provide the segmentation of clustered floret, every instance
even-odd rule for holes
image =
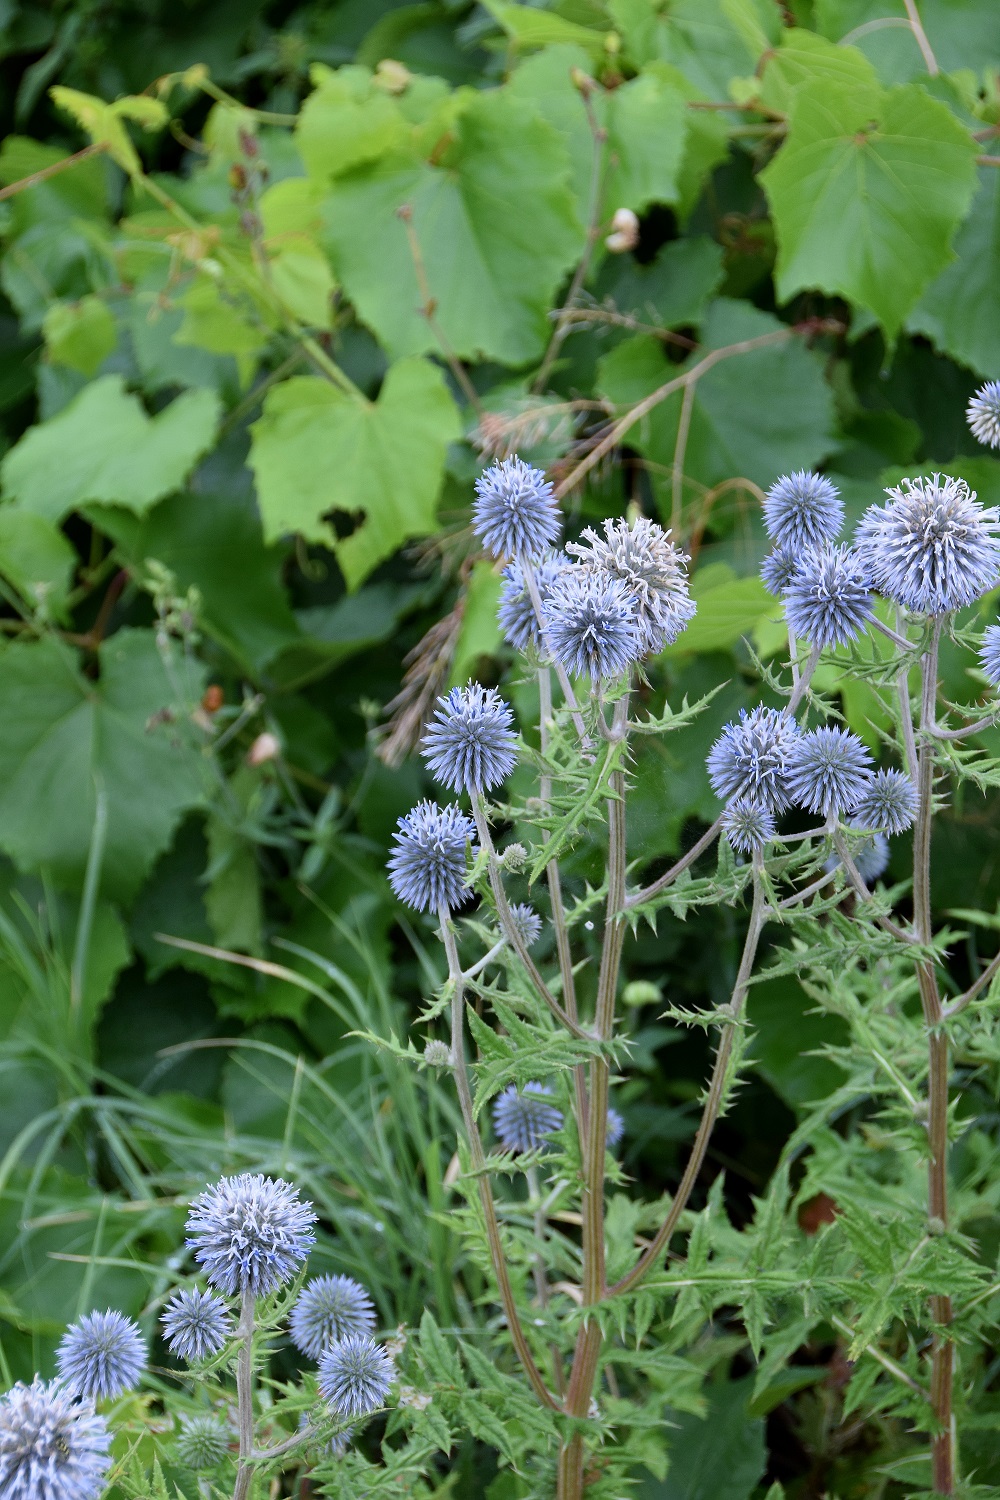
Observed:
[[[775,837],[776,827],[774,815],[769,808],[762,804],[745,798],[737,798],[729,803],[723,815],[722,823],[723,831],[733,849],[742,854],[749,855],[759,852]]]
[[[30,1386],[19,1382],[0,1398],[0,1494],[7,1500],[98,1500],[104,1493],[110,1465],[110,1437],[104,1417],[95,1413],[89,1402],[79,1400],[61,1381],[47,1383],[37,1375]]]
[[[969,401],[967,409],[967,419],[971,432],[980,442],[991,447],[1000,448],[1000,381],[992,381],[983,385]]]
[[[517,651],[527,652],[529,647],[544,657],[545,647],[541,635],[538,615],[530,593],[524,564],[515,560],[505,568],[498,606],[498,621],[508,643]],[[534,565],[533,573],[540,604],[544,607],[559,579],[572,565],[564,553],[549,552]]]
[[[820,547],[834,540],[840,532],[844,518],[844,508],[837,489],[827,477],[807,471],[798,471],[778,479],[768,492],[763,503],[763,515],[765,527],[775,546],[793,552]]]
[[[360,1283],[347,1275],[325,1275],[308,1280],[297,1299],[290,1316],[289,1329],[293,1343],[304,1355],[317,1360],[326,1348],[350,1335],[363,1333],[370,1334],[375,1326],[375,1311],[371,1296]]]
[[[424,738],[423,755],[432,774],[451,790],[478,793],[495,789],[507,778],[516,763],[516,737],[512,728],[513,712],[496,690],[471,682],[439,699],[435,717]]]
[[[916,816],[918,804],[917,790],[909,776],[895,769],[877,770],[855,807],[855,826],[884,834],[897,835],[913,825]]]
[[[643,655],[643,638],[638,623],[635,603],[626,585],[611,575],[581,567],[566,570],[553,586],[544,609],[545,637],[555,659],[571,676],[588,677],[593,681],[618,678]]]
[[[206,1414],[183,1418],[176,1442],[176,1452],[181,1463],[194,1472],[206,1472],[217,1468],[226,1455],[229,1447],[229,1434],[221,1422],[214,1416]]]
[[[317,1218],[310,1203],[301,1201],[298,1190],[284,1180],[246,1173],[223,1179],[194,1199],[187,1223],[188,1241],[211,1284],[230,1296],[241,1294],[256,1298],[269,1295],[294,1277],[316,1239],[311,1229]]]
[[[540,938],[542,930],[542,919],[529,903],[516,903],[510,909],[512,919],[516,930],[526,948],[531,948]]]
[[[860,524],[857,539],[868,560],[872,584],[891,601],[916,614],[942,615],[972,603],[1000,580],[1000,515],[995,507],[984,508],[964,480],[936,474],[929,478],[904,479],[900,486],[888,488],[889,504],[868,509]]]
[[[760,570],[760,577],[766,588],[775,596],[781,596],[792,582],[798,569],[799,557],[792,549],[784,547],[776,547],[764,560]]]
[[[671,534],[644,516],[631,523],[625,519],[605,519],[603,539],[592,527],[583,529],[583,543],[569,543],[566,550],[577,557],[586,569],[618,579],[625,587],[632,602],[635,622],[641,639],[643,654],[658,652],[674,641],[694,616],[696,607],[689,594],[685,565],[689,558],[669,540]]]
[[[991,686],[1000,688],[1000,625],[987,626],[983,634],[979,652],[979,660],[981,668]]]
[[[474,823],[455,804],[442,808],[425,799],[399,820],[388,865],[390,885],[398,898],[419,911],[444,909],[450,911],[462,904],[469,896],[466,879],[467,867],[467,848],[476,833]]]
[[[165,1339],[172,1353],[187,1362],[197,1362],[212,1358],[221,1351],[233,1331],[233,1319],[224,1301],[215,1294],[197,1288],[177,1290],[166,1304],[161,1320]]]
[[[110,1309],[103,1313],[96,1312],[83,1316],[68,1328],[57,1349],[56,1358],[59,1375],[68,1390],[78,1397],[90,1400],[116,1397],[136,1386],[146,1364],[146,1344],[138,1325],[121,1313]]]
[[[318,1383],[320,1392],[337,1416],[354,1419],[369,1415],[383,1406],[394,1377],[393,1363],[382,1347],[365,1333],[353,1333],[324,1350],[319,1362]]]
[[[498,1139],[505,1149],[514,1152],[526,1152],[538,1149],[563,1125],[563,1114],[550,1102],[552,1091],[549,1086],[540,1082],[528,1082],[521,1091],[513,1083],[503,1090],[494,1101],[492,1112],[494,1127]]]
[[[825,649],[844,645],[857,638],[873,615],[873,602],[861,560],[851,548],[844,546],[831,546],[806,551],[785,589],[785,613],[791,630],[812,645]]]
[[[710,783],[718,795],[725,799],[740,799],[760,805],[778,813],[788,807],[791,800],[787,782],[787,766],[790,753],[801,732],[790,717],[774,709],[758,706],[749,711],[741,709],[739,721],[728,724],[709,752],[707,763]]]
[[[560,531],[560,514],[553,488],[542,472],[530,466],[514,455],[491,466],[475,484],[477,499],[473,506],[473,529],[489,553],[496,558],[536,557],[555,541]]]
[[[827,816],[853,811],[871,785],[871,753],[858,736],[837,726],[822,726],[801,735],[789,755],[787,774],[788,787],[793,801],[813,812]]]

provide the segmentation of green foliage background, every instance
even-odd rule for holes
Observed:
[[[1000,376],[1000,170],[988,161],[1000,116],[1000,22],[994,0],[922,0],[933,77],[896,0],[566,0],[546,6],[358,0],[329,4],[6,3],[0,12],[5,108],[0,183],[10,185],[96,140],[108,148],[0,203],[0,321],[0,940],[0,1347],[5,1381],[48,1367],[61,1326],[85,1306],[111,1303],[137,1314],[164,1290],[189,1191],[217,1172],[247,1165],[294,1175],[325,1215],[317,1266],[363,1276],[388,1327],[432,1307],[443,1326],[476,1324],[480,1281],[448,1225],[454,1109],[448,1090],[351,1035],[405,1033],[439,971],[428,928],[395,907],[382,872],[390,832],[427,782],[402,733],[376,756],[377,729],[426,630],[445,617],[430,686],[475,674],[498,682],[510,664],[492,617],[498,579],[475,554],[466,520],[484,432],[566,477],[598,428],[713,352],[751,341],[654,406],[567,498],[570,529],[636,505],[676,525],[695,553],[696,622],[656,665],[653,698],[724,687],[705,715],[640,758],[629,803],[631,843],[648,860],[675,853],[716,815],[703,758],[720,725],[753,699],[784,634],[760,582],[759,492],[790,468],[824,466],[856,515],[904,470],[961,473],[989,504],[1000,502],[1000,467],[967,434],[963,406],[981,380]],[[665,1482],[636,1467],[646,1495],[748,1497],[781,1480],[790,1495],[905,1493],[906,1435],[890,1423],[840,1426],[843,1348],[814,1340],[766,1401],[750,1402],[750,1360],[734,1328],[730,1376],[656,1441],[672,1455]],[[746,1223],[806,1105],[838,1088],[843,1021],[817,1010],[790,975],[753,991],[756,1071],[715,1137],[712,1161],[734,1223]],[[705,1041],[658,1020],[660,1007],[635,990],[634,1075],[624,1091],[627,1169],[644,1197],[671,1188],[705,1069]],[[666,917],[629,949],[629,970],[680,1005],[721,1003],[732,984],[737,922]],[[1000,912],[994,793],[963,802],[936,835],[937,906],[983,913],[966,944],[970,976]],[[510,1496],[485,1445],[466,1435],[451,1457],[456,1494]],[[586,254],[579,316],[540,382],[535,379],[570,279]],[[641,216],[635,253],[607,254],[603,238],[621,207]],[[841,702],[850,725],[877,746],[869,698],[856,684]],[[994,1265],[1000,1219],[978,1198],[973,1233]],[[986,1387],[980,1484],[1000,1484]],[[812,1163],[802,1225],[837,1193]],[[945,659],[945,692],[959,699],[969,681]],[[87,102],[141,96],[116,114]],[[586,105],[573,73],[601,80]],[[206,64],[157,91],[153,79]],[[975,1150],[996,1148],[988,1118]]]

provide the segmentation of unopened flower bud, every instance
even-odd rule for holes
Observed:
[[[255,767],[277,758],[281,752],[280,740],[272,733],[266,731],[257,736],[246,755],[246,761],[249,766]]]
[[[510,873],[518,873],[523,869],[527,859],[527,852],[522,844],[515,842],[506,847],[501,856],[501,864],[504,870]]]
[[[660,987],[650,980],[633,980],[626,985],[623,992],[623,999],[626,1005],[636,1007],[659,1003],[661,999]]]
[[[615,213],[612,220],[612,233],[605,238],[606,248],[613,253],[622,253],[633,250],[638,244],[640,227],[638,217],[633,210],[626,208],[619,208]]]
[[[214,714],[222,707],[225,700],[223,689],[217,684],[211,684],[206,688],[201,701],[201,708],[208,714]]]
[[[386,92],[394,95],[404,93],[409,86],[413,76],[409,69],[402,63],[394,59],[386,58],[380,61],[376,69],[373,82]]]
[[[595,79],[579,67],[572,67],[570,74],[571,82],[578,91],[585,96],[589,96],[598,86]]]
[[[427,1065],[437,1068],[449,1067],[451,1060],[451,1054],[450,1049],[446,1043],[440,1040],[431,1040],[426,1043],[424,1051],[424,1060]]]

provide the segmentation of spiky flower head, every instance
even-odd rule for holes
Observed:
[[[451,1065],[451,1050],[446,1042],[436,1039],[431,1039],[425,1044],[424,1053],[424,1062],[429,1066],[436,1068],[443,1068]]]
[[[983,385],[969,401],[967,409],[967,419],[971,432],[980,442],[994,448],[1000,448],[1000,381],[992,381]]]
[[[588,676],[594,681],[618,678],[643,655],[643,638],[637,625],[634,601],[620,580],[577,566],[566,570],[554,586],[544,610],[546,639],[556,660],[571,675]]]
[[[820,549],[806,550],[785,593],[785,612],[790,629],[812,645],[824,649],[845,644],[857,638],[873,615],[873,602],[861,561],[850,547],[832,546]]]
[[[495,689],[471,682],[464,687],[457,687],[439,699],[434,718],[424,737],[422,754],[432,774],[451,790],[475,793],[492,790],[500,785],[516,765],[516,736],[512,728],[514,713]]]
[[[800,555],[789,548],[777,547],[765,558],[760,570],[760,577],[766,588],[775,596],[780,596],[792,582],[797,571]]]
[[[492,1114],[495,1132],[504,1149],[514,1152],[525,1152],[537,1149],[545,1144],[547,1137],[559,1130],[563,1123],[563,1115],[549,1100],[552,1093],[550,1086],[537,1082],[528,1082],[521,1092],[512,1084],[503,1090],[494,1101]]]
[[[187,1362],[194,1362],[210,1359],[220,1352],[233,1332],[233,1319],[224,1301],[215,1294],[197,1288],[177,1290],[166,1304],[161,1320],[165,1339],[172,1353]]]
[[[529,646],[544,657],[545,651],[537,616],[528,588],[522,563],[515,560],[504,569],[498,607],[498,621],[507,641],[515,650],[526,652]],[[542,606],[547,602],[553,587],[565,571],[573,565],[562,552],[549,552],[534,565],[534,576]]]
[[[725,835],[732,848],[741,854],[748,855],[761,851],[775,836],[775,819],[771,810],[761,803],[743,798],[737,798],[730,802],[723,815],[722,824]]]
[[[560,532],[561,518],[553,488],[542,473],[515,455],[492,464],[475,483],[477,498],[472,509],[473,529],[489,553],[496,558],[536,557],[555,541]]]
[[[837,488],[824,476],[809,471],[798,471],[778,479],[768,492],[763,504],[764,526],[776,547],[787,548],[797,552],[805,548],[816,548],[835,540],[843,525],[844,508]]]
[[[515,927],[525,947],[531,948],[538,940],[542,931],[542,919],[529,903],[517,903],[510,908]]]
[[[778,813],[788,806],[787,767],[789,755],[801,732],[792,719],[771,708],[758,706],[749,711],[741,709],[739,720],[727,724],[710,750],[707,761],[710,782],[717,795],[725,799],[741,799],[761,805]]]
[[[311,1228],[317,1219],[310,1202],[301,1200],[297,1189],[284,1180],[248,1173],[224,1178],[194,1199],[187,1222],[187,1244],[194,1248],[196,1261],[203,1266],[209,1281],[227,1295],[246,1294],[255,1298],[269,1295],[294,1277],[316,1240]]]
[[[690,598],[685,565],[689,558],[670,541],[670,533],[646,517],[640,517],[630,524],[626,518],[604,520],[604,538],[591,527],[584,529],[581,543],[568,543],[566,550],[580,559],[583,566],[616,578],[624,585],[632,601],[644,653],[655,653],[674,641],[696,613],[696,605]]]
[[[147,1353],[145,1340],[137,1324],[119,1312],[108,1309],[105,1313],[92,1312],[68,1327],[56,1351],[56,1361],[60,1378],[76,1396],[92,1400],[117,1397],[124,1392],[135,1388],[146,1365]]]
[[[994,625],[986,628],[983,635],[978,655],[980,666],[989,683],[995,688],[1000,687],[1000,625]]]
[[[37,1375],[30,1386],[19,1382],[0,1398],[0,1493],[4,1500],[97,1500],[104,1494],[110,1465],[110,1437],[105,1420],[88,1403],[77,1400],[61,1382],[46,1383]]]
[[[229,1432],[215,1416],[206,1414],[181,1418],[180,1430],[176,1442],[177,1457],[183,1465],[195,1472],[205,1472],[217,1468],[227,1454],[229,1447]]]
[[[614,1108],[609,1106],[607,1112],[606,1137],[606,1144],[608,1148],[613,1150],[620,1142],[624,1136],[625,1126],[623,1116]]]
[[[890,600],[915,613],[938,615],[969,605],[1000,579],[1000,545],[995,537],[1000,527],[999,510],[982,506],[964,480],[936,474],[929,478],[904,479],[900,486],[887,489],[890,503],[867,511],[858,528],[858,545],[864,548],[872,584]]]
[[[897,836],[914,823],[918,806],[917,790],[909,776],[901,770],[876,770],[867,788],[855,807],[853,822],[856,827]]]
[[[810,811],[828,816],[854,810],[871,785],[871,753],[858,736],[837,726],[822,726],[800,736],[789,757],[788,770],[788,787],[794,802]]]
[[[474,822],[455,805],[441,807],[425,799],[398,820],[393,849],[388,864],[390,885],[398,898],[418,910],[445,908],[450,911],[468,899],[469,893],[466,881],[467,847],[475,833]]]
[[[854,864],[863,881],[869,886],[883,874],[888,867],[890,855],[889,841],[882,832],[872,832],[863,837],[851,841],[853,846],[849,851]],[[832,873],[842,866],[842,862],[838,854],[834,853],[826,862],[824,868],[828,873]],[[859,822],[853,818],[850,826],[856,829]]]
[[[383,1406],[395,1374],[391,1360],[382,1348],[366,1334],[354,1333],[324,1350],[319,1362],[318,1381],[320,1393],[338,1416],[353,1419],[367,1416]]]
[[[300,1293],[290,1314],[289,1327],[291,1339],[302,1354],[318,1360],[324,1349],[352,1334],[370,1334],[376,1325],[373,1299],[360,1283],[347,1275],[325,1275],[308,1280]]]

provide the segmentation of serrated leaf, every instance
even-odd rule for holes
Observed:
[[[96,144],[103,145],[115,161],[129,174],[141,172],[141,163],[122,121],[127,118],[133,119],[145,130],[161,129],[170,117],[163,101],[147,96],[127,96],[109,104],[101,99],[58,84],[48,91],[57,106],[72,116]]]
[[[853,88],[878,87],[878,77],[871,63],[857,48],[845,45],[835,45],[816,33],[802,28],[792,28],[784,33],[779,47],[771,53],[763,71],[758,98],[763,107],[780,114],[786,114],[793,99],[800,89],[813,87],[820,81],[825,80]]]
[[[440,350],[437,335],[423,312],[425,296],[414,261],[414,248],[420,255],[438,329],[459,358],[493,358],[508,364],[524,363],[542,352],[549,330],[546,315],[562,277],[581,251],[584,239],[569,187],[569,157],[561,137],[526,102],[505,89],[474,94],[426,161],[392,155],[368,169],[359,169],[336,179],[327,203],[324,240],[337,275],[360,315],[393,357]],[[409,227],[398,215],[405,205],[411,212]]]
[[[454,1349],[448,1345],[429,1309],[425,1309],[420,1324],[420,1346],[422,1355],[435,1379],[458,1390],[463,1389],[466,1383],[460,1360]]]
[[[925,287],[950,259],[950,243],[970,203],[975,183],[976,142],[946,107],[915,84],[884,90],[822,81],[798,93],[792,101],[786,143],[760,177],[771,205],[778,245],[776,279],[779,298],[785,302],[799,290],[815,288],[847,297],[874,312],[892,340]]]
[[[293,531],[334,550],[349,587],[355,590],[379,562],[392,555],[406,539],[436,530],[436,507],[442,480],[447,444],[460,435],[456,409],[439,370],[423,358],[409,358],[391,366],[375,403],[349,397],[322,378],[302,376],[287,381],[268,392],[261,418],[253,425],[250,464],[255,474],[265,537],[270,542]],[[364,518],[350,535],[340,540],[326,517],[335,510]]]
[[[60,884],[73,887],[82,881],[94,825],[97,775],[107,796],[108,819],[101,887],[116,900],[131,896],[168,843],[183,811],[202,800],[201,760],[180,728],[154,719],[174,703],[176,688],[165,671],[152,631],[122,630],[99,649],[100,676],[95,683],[81,675],[74,653],[51,637],[29,644],[13,643],[0,654],[0,712],[6,727],[0,742],[0,845],[23,870],[47,869]],[[201,669],[174,663],[193,701],[200,695]]]
[[[50,614],[61,612],[78,555],[65,537],[52,523],[40,516],[12,507],[2,507],[0,511],[0,574],[10,582],[33,608],[39,608]]]
[[[54,418],[30,429],[4,458],[0,471],[4,492],[21,507],[54,522],[85,503],[118,504],[141,515],[163,497],[181,488],[188,474],[212,442],[221,408],[216,393],[203,389],[186,391],[155,417],[148,416],[138,398],[127,393],[120,375],[108,375],[90,384]]]
[[[92,378],[104,360],[116,347],[117,331],[114,317],[104,302],[97,296],[89,295],[76,302],[54,302],[47,311],[43,323],[43,330],[48,356],[53,363],[64,365]]]

